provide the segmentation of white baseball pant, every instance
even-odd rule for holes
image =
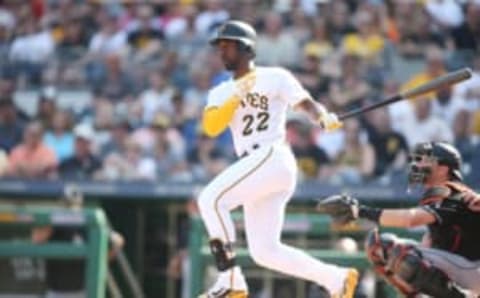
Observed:
[[[261,147],[233,164],[211,181],[201,193],[198,200],[200,212],[207,229],[210,239],[219,239],[226,243],[234,242],[236,238],[234,225],[228,212],[242,205],[244,209],[244,220],[249,252],[254,261],[261,266],[286,274],[322,285],[331,292],[337,292],[343,285],[346,269],[337,266],[324,263],[312,257],[299,249],[281,243],[281,231],[284,219],[285,208],[295,189],[297,169],[296,161],[288,145],[284,144],[279,144],[271,146]]]

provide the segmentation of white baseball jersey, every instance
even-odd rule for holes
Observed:
[[[240,156],[256,147],[261,147],[271,145],[285,140],[286,132],[286,116],[288,107],[293,106],[303,100],[311,97],[309,93],[302,87],[298,81],[288,70],[277,67],[256,67],[252,72],[237,80],[231,79],[213,88],[209,93],[208,98],[207,107],[219,106],[234,95],[238,95],[245,94],[230,123],[236,154]],[[252,80],[251,85],[246,93],[241,91],[239,85],[245,84],[244,80]]]

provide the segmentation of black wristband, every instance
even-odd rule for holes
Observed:
[[[361,205],[359,208],[359,212],[358,215],[360,218],[364,218],[374,222],[378,223],[381,215],[383,211],[383,209],[379,208],[375,208]]]

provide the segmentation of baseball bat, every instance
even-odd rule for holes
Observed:
[[[446,74],[438,77],[432,80],[412,89],[406,91],[392,96],[386,99],[376,103],[347,112],[345,114],[339,115],[339,120],[343,120],[354,117],[367,112],[399,101],[407,98],[422,95],[432,91],[436,90],[455,84],[468,79],[472,76],[472,71],[468,68],[462,68],[462,69],[452,72]]]

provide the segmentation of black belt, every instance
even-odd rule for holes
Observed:
[[[254,144],[252,145],[252,149],[249,153],[249,151],[244,151],[240,156],[240,158],[243,158],[249,155],[251,151],[252,151],[256,150],[260,148],[260,145],[256,144]]]

